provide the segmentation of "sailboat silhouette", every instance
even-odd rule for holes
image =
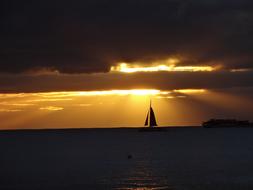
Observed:
[[[152,107],[152,104],[150,99],[150,102],[149,108],[145,121],[144,126],[146,126],[141,128],[140,127],[139,132],[153,132],[166,131],[166,129],[162,127],[155,127],[158,126],[157,123],[154,111]]]
[[[157,126],[156,117],[155,119],[155,114],[151,105],[151,99],[150,101],[150,105],[146,118],[144,126],[153,127]]]

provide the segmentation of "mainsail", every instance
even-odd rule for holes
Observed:
[[[150,127],[158,126],[157,125],[155,115],[153,110],[151,106],[150,109]]]
[[[150,105],[149,110],[146,117],[145,124],[144,125],[146,126],[153,127],[157,126],[156,117],[155,119],[155,114],[151,106],[151,102],[150,100]]]

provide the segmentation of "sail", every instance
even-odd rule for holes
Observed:
[[[144,126],[148,126],[149,117],[149,113],[148,111],[146,118]]]
[[[155,115],[153,110],[151,106],[150,108],[150,127],[157,126]]]
[[[157,126],[157,124],[154,112],[151,105],[151,99],[150,102],[149,110],[146,117],[145,122],[144,126],[145,125],[146,126],[153,127]]]

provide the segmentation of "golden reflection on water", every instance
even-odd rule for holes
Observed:
[[[114,189],[121,190],[155,190],[170,189],[170,187],[164,182],[165,180],[158,176],[155,177],[151,175],[146,175],[145,173],[143,174],[132,174],[137,176],[133,177],[131,177],[123,179],[121,179],[121,184],[118,185],[121,187],[117,187]]]
[[[156,190],[171,189],[171,187],[169,187],[167,183],[167,179],[163,176],[161,176],[153,171],[151,166],[152,162],[151,163],[149,159],[147,156],[147,161],[141,161],[137,162],[134,166],[130,167],[126,172],[125,170],[125,175],[120,176],[117,180],[118,182],[118,186],[114,189],[121,190]]]

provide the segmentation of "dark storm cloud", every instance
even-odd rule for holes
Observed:
[[[212,64],[221,63],[230,68],[251,68],[253,57],[253,2],[249,0],[180,0],[117,0],[55,1],[49,0],[35,1],[2,0],[0,8],[0,22],[1,26],[0,37],[0,72],[19,73],[29,70],[44,68],[58,70],[63,73],[107,72],[112,64],[118,61],[129,61],[148,60],[166,58],[170,56],[180,56],[185,57],[185,64]]]
[[[62,91],[80,91],[101,90],[124,89],[158,89],[163,90],[186,89],[226,89],[238,87],[253,87],[253,72],[233,72],[221,71],[223,72],[209,73],[190,73],[176,72],[168,75],[166,72],[148,73],[138,73],[130,74],[115,73],[85,74],[73,75],[75,74],[67,75],[44,75],[40,76],[22,75],[4,75],[0,76],[0,92],[12,93],[21,92],[39,92]]]

